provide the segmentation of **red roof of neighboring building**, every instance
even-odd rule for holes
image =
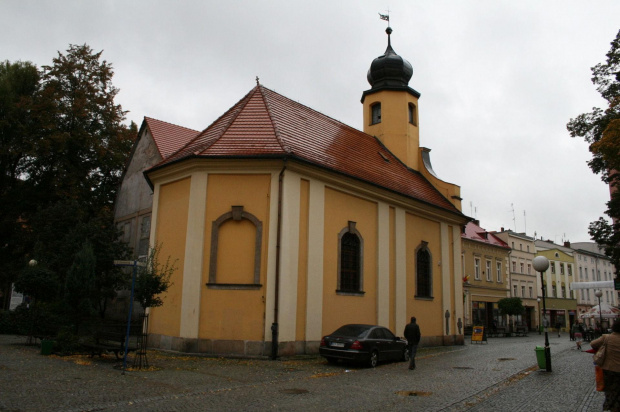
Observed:
[[[286,158],[293,159],[331,170],[453,212],[462,213],[447,199],[420,173],[410,169],[399,160],[376,138],[344,124],[262,86],[258,85],[218,119],[179,150],[166,158],[154,168],[161,168],[168,164],[195,157],[216,158]]]
[[[164,159],[185,145],[200,132],[195,130],[190,129],[148,117],[143,118],[150,131],[154,141],[163,160]]]
[[[465,227],[465,231],[461,234],[462,238],[484,243],[494,246],[510,249],[509,245],[492,233],[487,231],[474,222],[469,222]]]

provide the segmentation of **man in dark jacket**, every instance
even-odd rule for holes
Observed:
[[[408,342],[410,358],[409,363],[409,370],[415,369],[415,357],[417,352],[417,348],[421,337],[420,329],[416,322],[416,318],[411,316],[411,322],[406,325],[404,332],[404,337]]]

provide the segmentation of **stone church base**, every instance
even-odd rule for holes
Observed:
[[[183,353],[198,353],[208,355],[252,357],[270,357],[272,353],[272,346],[270,341],[222,340],[182,338],[158,334],[149,334],[148,341],[149,348],[173,351]],[[319,354],[320,341],[279,342],[278,356],[310,355]],[[441,336],[422,337],[420,345],[422,347],[464,345],[464,335]]]

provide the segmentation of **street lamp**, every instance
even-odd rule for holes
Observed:
[[[598,290],[593,294],[598,298],[599,308],[600,327],[601,335],[603,332],[603,320],[602,315],[601,298],[603,294],[601,290]]]
[[[541,315],[540,306],[541,298],[537,298],[538,306],[539,320],[538,329],[539,335],[541,334],[541,330],[542,326],[541,321]]]
[[[542,293],[543,311],[545,314],[545,320],[546,318],[546,303],[545,299],[546,293],[544,281],[543,277],[543,273],[548,269],[549,265],[549,261],[546,257],[542,256],[536,256],[532,262],[533,266],[536,271],[540,272]],[[551,373],[551,359],[549,343],[548,336],[548,329],[545,324],[545,353],[546,371]]]

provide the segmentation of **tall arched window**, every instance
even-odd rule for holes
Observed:
[[[430,252],[427,247],[427,243],[425,241],[418,249],[416,253],[416,297],[432,298],[432,260]]]
[[[338,288],[337,292],[359,294],[363,294],[363,239],[355,227],[355,222],[349,222],[348,226],[340,232],[339,237],[338,283]]]

